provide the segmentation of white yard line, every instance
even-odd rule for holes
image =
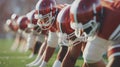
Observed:
[[[27,56],[10,56],[12,57],[8,56],[3,56],[1,57],[0,55],[0,59],[29,59],[29,57]]]

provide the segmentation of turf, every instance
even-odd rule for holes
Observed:
[[[31,59],[28,58],[28,56],[29,56],[31,52],[29,51],[24,53],[22,52],[17,51],[19,50],[13,51],[11,51],[10,48],[12,44],[13,40],[11,39],[12,40],[4,39],[0,39],[0,67],[26,67],[26,64],[29,63],[34,60],[37,55],[35,56]],[[52,67],[52,65],[55,59],[57,54],[57,49],[56,51],[50,60],[47,65],[47,67]],[[80,57],[79,57],[76,63],[75,67],[81,67],[82,63],[83,63],[83,59]]]

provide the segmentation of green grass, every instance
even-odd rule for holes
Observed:
[[[0,67],[27,67],[25,65],[28,63],[32,62],[35,58],[36,56],[31,59],[30,59],[27,57],[31,54],[30,53],[29,51],[25,53],[22,53],[17,50],[15,51],[14,52],[10,50],[10,48],[12,44],[13,40],[12,39],[10,40],[4,39],[0,39]],[[52,57],[48,63],[47,67],[52,67],[52,65],[55,59],[56,59],[57,51],[56,51],[54,55]],[[76,66],[74,67],[81,67],[83,61],[82,58],[79,58],[76,63]]]

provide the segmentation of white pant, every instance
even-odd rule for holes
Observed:
[[[112,44],[111,42],[101,38],[97,36],[96,36],[92,38],[89,38],[84,51],[83,54],[84,61],[88,63],[94,63],[99,61],[103,59],[102,58],[103,54],[107,51],[109,45]]]

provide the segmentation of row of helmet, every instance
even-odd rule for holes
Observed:
[[[36,4],[36,8],[25,15],[21,16],[20,16],[16,14],[12,14],[10,20],[9,18],[6,22],[6,25],[12,30],[16,32],[18,29],[25,31],[32,30],[34,26],[35,27],[37,25],[38,25],[42,28],[40,29],[46,30],[46,28],[51,28],[49,26],[51,25],[53,20],[55,20],[55,16],[54,18],[56,11],[55,7],[56,3],[54,0],[50,0],[50,2],[47,2],[47,0],[41,0],[37,2],[39,3]],[[45,3],[46,1],[47,3],[48,4]],[[36,22],[40,21],[39,22],[39,23]]]
[[[33,30],[33,26],[34,28],[37,24],[39,26],[41,30],[45,30],[49,29],[52,25],[56,18],[57,13],[56,15],[58,9],[56,8],[56,4],[55,0],[39,0],[36,5],[35,9],[31,11],[25,15],[21,16],[16,15],[18,14],[13,14],[11,17],[11,19],[7,20],[7,25],[11,27],[12,30],[17,31],[19,29],[26,31],[28,31],[29,29],[29,31]],[[72,4],[72,6],[69,6],[69,11],[66,9],[59,13],[59,16],[57,16],[57,22],[59,23],[63,23],[63,27],[65,27],[69,29],[68,31],[71,31],[73,29],[75,30],[75,34],[79,37],[80,33],[79,29],[85,29],[89,27],[92,27],[93,30],[93,27],[97,25],[96,22],[97,22],[96,20],[96,16],[97,10],[100,10],[95,8],[99,6],[99,0],[92,0],[90,3],[86,2],[88,0],[75,0]],[[65,14],[65,10],[66,11],[66,15],[64,15],[62,17],[62,13]],[[65,24],[69,24],[71,26],[64,26]],[[86,22],[89,22],[89,24],[86,24]],[[84,23],[84,28],[83,26]],[[59,28],[61,28],[60,26]],[[68,34],[70,34],[69,32]],[[66,17],[63,17],[64,16]]]

